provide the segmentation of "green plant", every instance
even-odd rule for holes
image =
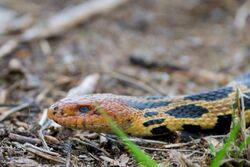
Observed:
[[[243,150],[247,148],[247,146],[250,142],[250,136],[246,137],[246,136],[242,134],[245,134],[245,121],[244,106],[244,102],[243,97],[244,99],[244,94],[239,91],[241,90],[237,89],[233,104],[232,105],[232,128],[229,135],[221,149],[216,153],[215,157],[212,161],[210,167],[216,167],[220,166],[221,163],[224,158],[225,155],[229,152],[232,157],[238,158],[243,151]],[[212,155],[214,154],[214,146],[210,147]],[[230,150],[230,145],[234,145],[234,149]],[[238,140],[242,141],[240,145]],[[239,132],[242,132],[241,137],[239,133]]]
[[[234,126],[230,133],[230,134],[226,141],[222,147],[216,154],[216,155],[211,164],[210,167],[216,167],[220,166],[221,163],[223,159],[230,147],[230,146],[234,141],[237,136],[238,132],[239,132],[240,126],[238,123],[236,126]]]
[[[106,121],[108,122],[110,126],[113,131],[117,136],[123,143],[125,145],[128,147],[129,151],[133,156],[138,163],[143,166],[148,167],[156,167],[158,166],[156,162],[157,161],[152,160],[150,156],[148,155],[135,144],[134,142],[130,141],[126,134],[125,134],[121,128],[117,126],[117,125],[108,115],[101,107],[100,108],[97,102],[96,105],[99,112],[104,116]]]

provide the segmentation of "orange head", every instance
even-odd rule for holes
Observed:
[[[110,133],[112,132],[110,128],[108,123],[100,111],[106,112],[108,116],[109,116],[121,127],[126,131],[126,129],[131,127],[133,117],[131,112],[135,112],[127,105],[126,100],[124,100],[120,96],[116,96],[111,94],[96,94],[92,95],[88,95],[76,97],[71,97],[65,98],[57,102],[50,107],[48,111],[48,117],[56,122],[61,125],[66,127],[87,130],[98,132]]]

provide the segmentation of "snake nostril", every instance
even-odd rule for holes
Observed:
[[[51,114],[55,115],[56,113],[56,111],[52,111],[54,112]]]
[[[55,106],[53,109],[54,111],[57,110],[58,110],[58,106]]]

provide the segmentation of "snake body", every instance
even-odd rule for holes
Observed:
[[[173,98],[162,96],[147,96],[143,97],[115,95],[113,94],[96,94],[65,98],[57,102],[50,107],[48,113],[48,117],[58,123],[66,127],[94,131],[94,132],[113,133],[108,123],[102,114],[98,111],[101,107],[115,122],[119,126],[128,134],[132,136],[139,136],[143,137],[150,136],[157,136],[179,131],[189,131],[195,133],[202,132],[214,131],[219,133],[223,133],[229,129],[231,122],[232,106],[233,100],[236,95],[236,88],[239,88],[245,95],[243,100],[246,122],[250,123],[250,97],[250,74],[246,74],[235,80],[233,84],[213,90],[207,92]]]

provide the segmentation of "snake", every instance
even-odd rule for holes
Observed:
[[[218,134],[229,132],[232,119],[232,105],[238,89],[245,96],[242,96],[242,103],[244,103],[244,110],[246,123],[250,123],[250,73],[246,73],[236,78],[228,84],[222,87],[208,91],[197,93],[190,95],[177,96],[171,98],[167,96],[132,96],[109,94],[91,94],[87,95],[66,97],[56,102],[49,107],[48,112],[48,117],[61,125],[69,128],[87,130],[92,132],[112,134],[113,132],[108,121],[100,111],[101,108],[125,133],[131,136],[142,137],[146,137],[166,135],[179,132],[189,132],[193,134],[215,132]]]

